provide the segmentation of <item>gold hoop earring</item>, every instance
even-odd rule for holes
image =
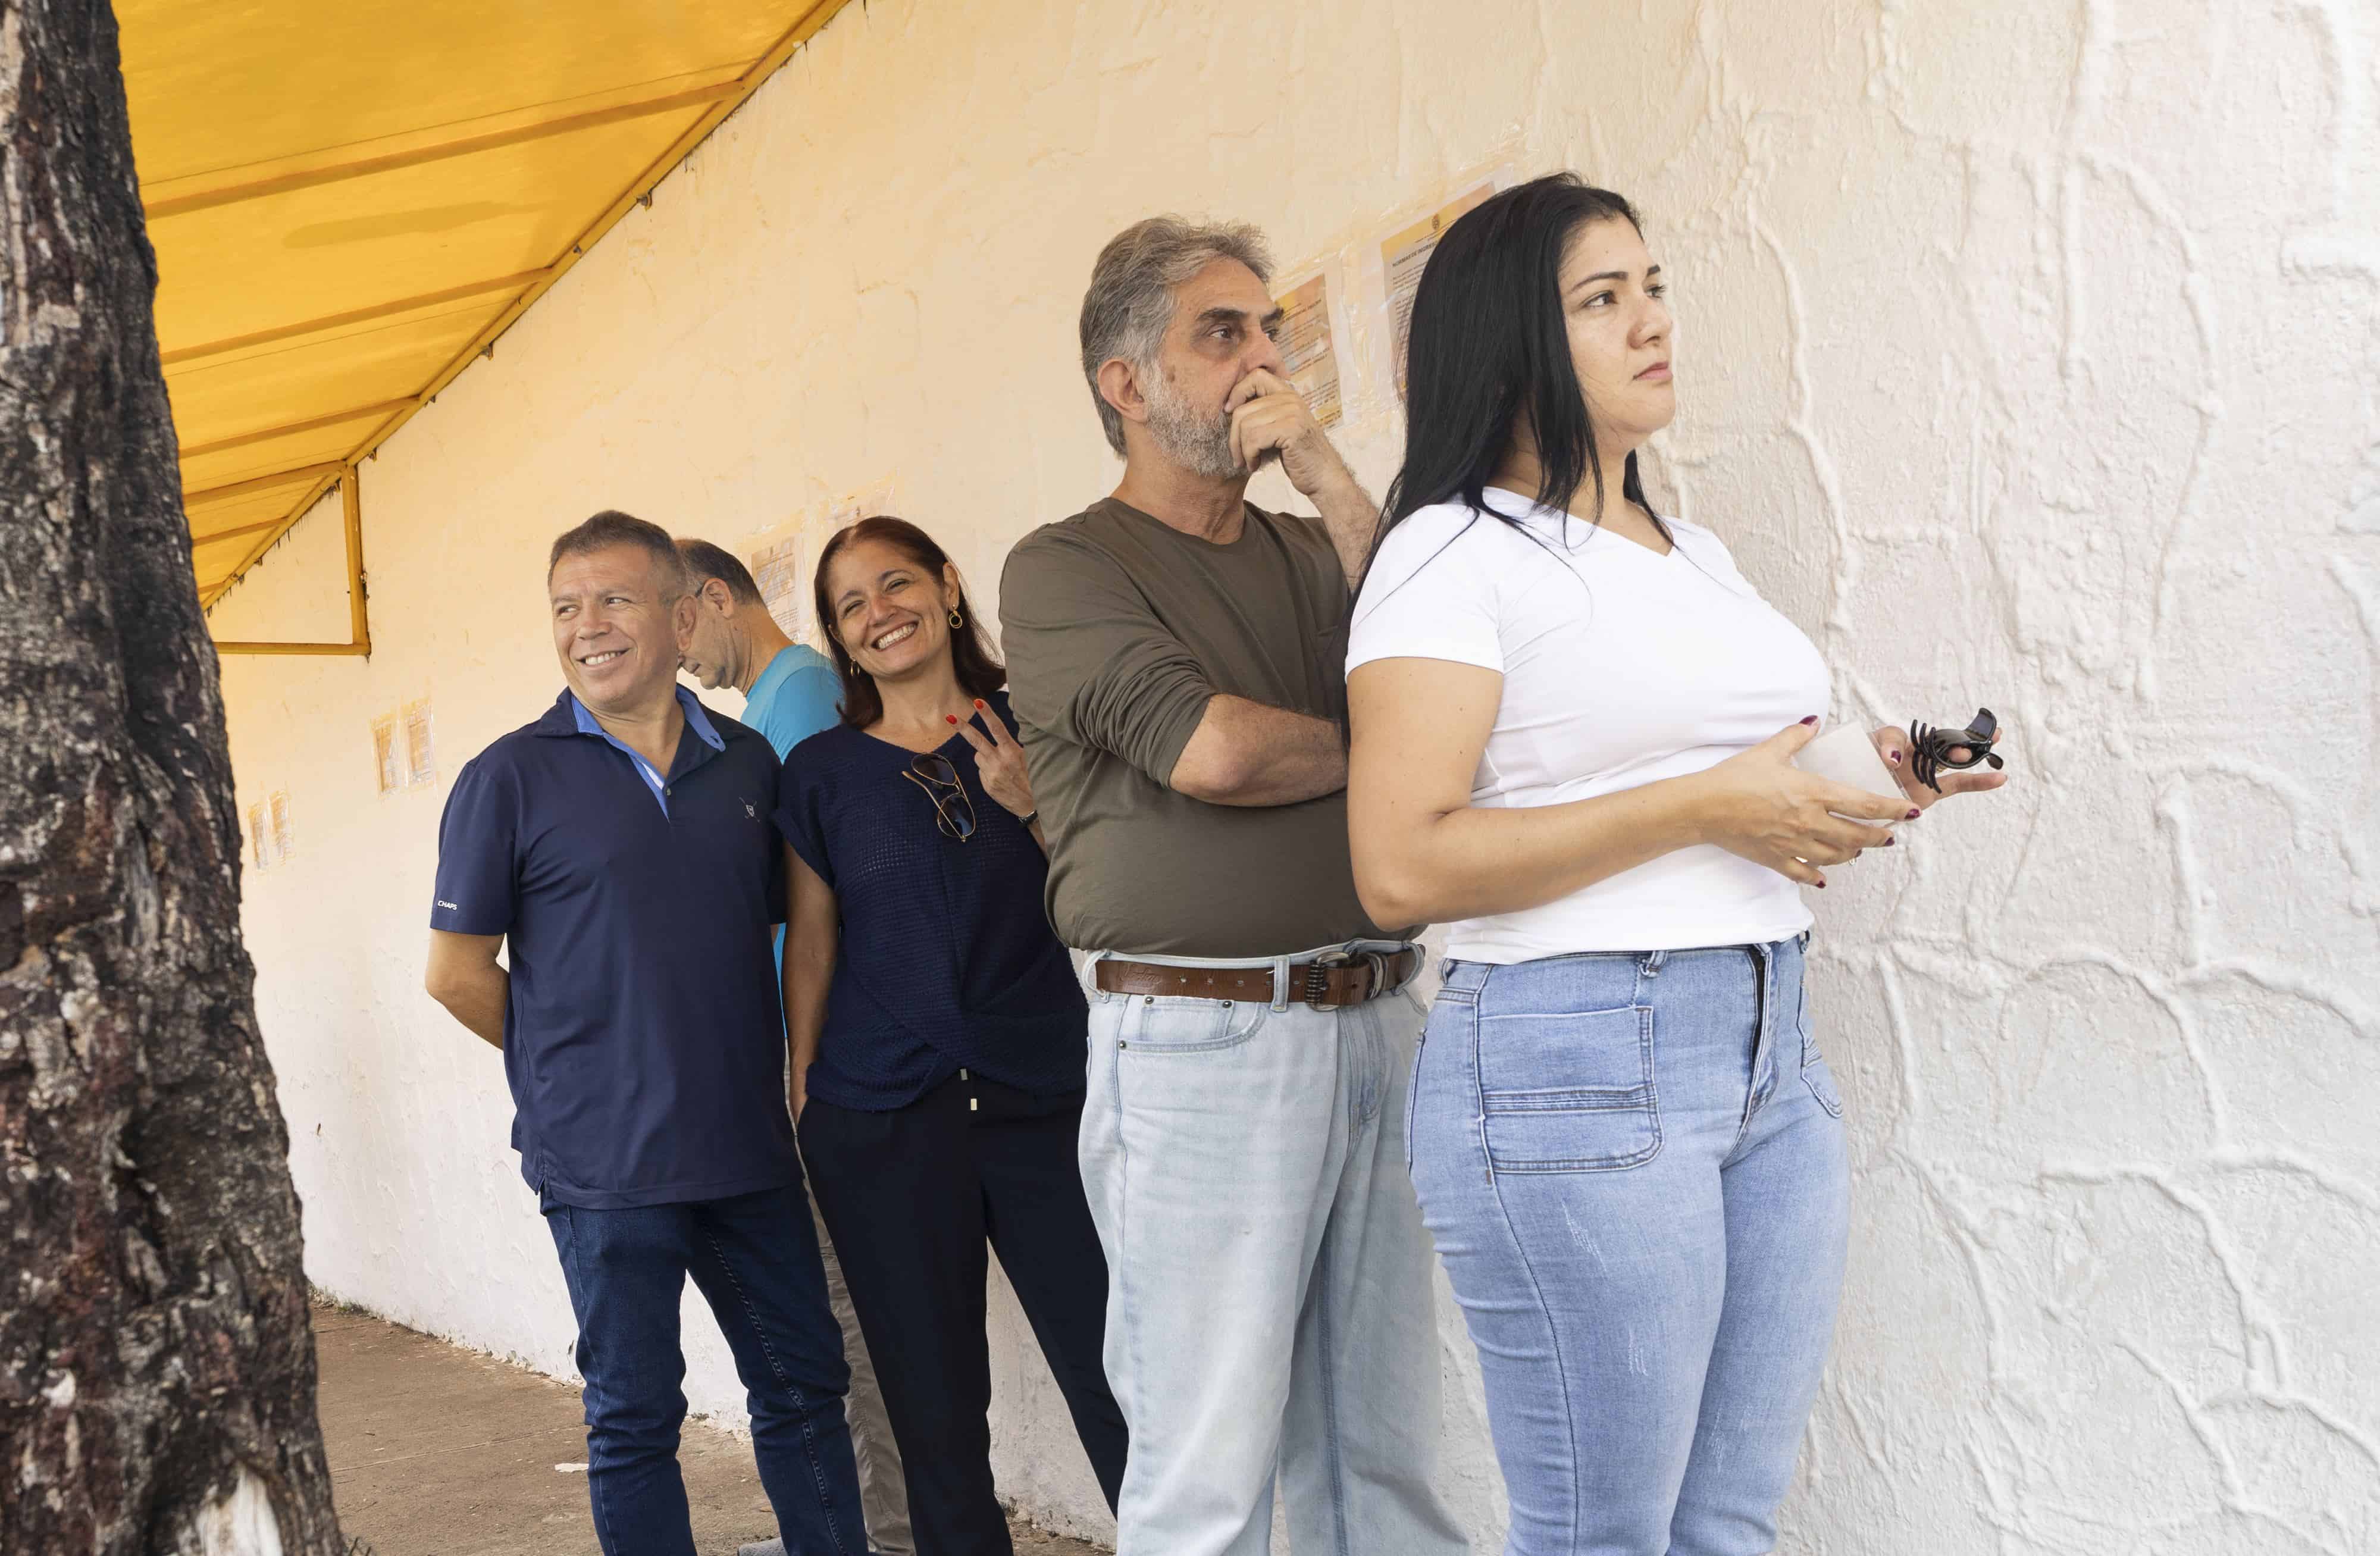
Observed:
[[[949,625],[954,630],[965,626],[965,619],[957,610],[952,609],[949,614]]]

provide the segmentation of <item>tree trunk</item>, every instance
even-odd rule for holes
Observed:
[[[216,663],[196,601],[171,422],[151,313],[156,270],[139,201],[114,21],[105,0],[0,0],[0,1550],[42,1556],[86,1552],[334,1553],[341,1548],[315,1408],[315,1364],[284,1125],[254,1016],[251,973],[237,926],[239,845]]]

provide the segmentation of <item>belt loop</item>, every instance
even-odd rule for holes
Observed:
[[[1290,1003],[1291,976],[1291,959],[1287,956],[1272,958],[1274,984],[1274,998],[1270,1008],[1275,1013],[1286,1012]]]
[[[1090,953],[1084,964],[1082,973],[1084,986],[1093,998],[1104,1003],[1109,998],[1107,991],[1099,989],[1096,982],[1098,966],[1111,955],[1110,952],[1103,950]]]

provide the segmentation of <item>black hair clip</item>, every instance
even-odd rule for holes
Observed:
[[[2004,767],[2004,760],[1991,750],[1997,737],[1998,721],[1989,709],[1981,709],[1970,726],[1957,730],[1944,730],[1919,723],[1912,725],[1912,769],[1919,781],[1938,791],[1937,779],[1942,770],[1966,770],[1985,763],[1997,772]],[[1969,753],[1965,760],[1953,760],[1953,751],[1963,747]]]

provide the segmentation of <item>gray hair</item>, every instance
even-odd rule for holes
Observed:
[[[1125,452],[1123,419],[1099,390],[1099,372],[1105,361],[1121,359],[1145,371],[1154,367],[1172,314],[1175,291],[1217,259],[1235,260],[1269,284],[1273,267],[1259,230],[1244,223],[1198,224],[1170,214],[1139,221],[1112,238],[1099,253],[1082,307],[1079,329],[1083,368],[1109,444],[1119,456]]]

